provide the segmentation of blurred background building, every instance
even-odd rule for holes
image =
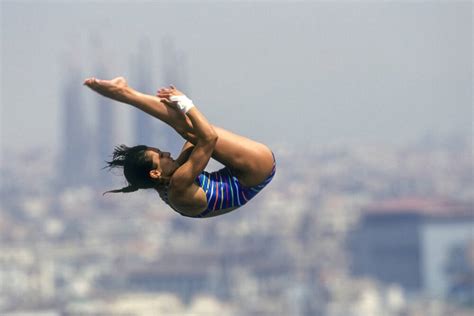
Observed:
[[[374,277],[382,282],[399,284],[408,292],[417,293],[424,292],[434,297],[449,298],[461,301],[473,301],[473,266],[470,256],[470,248],[473,242],[474,222],[474,213],[471,205],[433,199],[406,199],[401,199],[381,201],[365,208],[360,223],[349,238],[351,251],[353,260],[351,270],[356,275]],[[453,273],[453,267],[457,267],[457,271]]]
[[[62,127],[61,142],[61,155],[59,163],[61,171],[57,180],[60,187],[68,186],[75,187],[85,185],[90,182],[91,171],[89,167],[93,159],[90,153],[95,149],[91,140],[95,133],[93,133],[84,112],[82,96],[77,89],[77,84],[82,78],[82,74],[76,65],[66,65],[65,72],[67,75],[62,88],[62,100],[63,108],[61,120]],[[63,176],[71,174],[71,177]]]
[[[132,73],[131,80],[131,85],[137,88],[134,88],[143,93],[154,95],[156,89],[153,85],[154,80],[153,71],[155,62],[153,56],[152,48],[148,39],[141,39],[136,55],[132,58],[131,69]],[[133,131],[134,135],[133,139],[135,144],[139,145],[153,144],[157,142],[156,121],[153,117],[141,111],[134,111]]]

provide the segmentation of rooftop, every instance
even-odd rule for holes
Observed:
[[[469,203],[438,198],[430,198],[406,197],[404,198],[390,199],[379,201],[367,206],[363,210],[364,214],[382,215],[407,214],[411,214],[432,217],[474,217],[474,211],[472,203]]]

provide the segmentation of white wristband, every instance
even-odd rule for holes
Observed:
[[[176,103],[178,107],[183,113],[187,113],[190,109],[194,107],[194,105],[191,99],[184,95],[180,95],[176,96],[171,96],[170,99],[171,101],[176,102]]]

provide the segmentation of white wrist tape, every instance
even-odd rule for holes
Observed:
[[[190,109],[194,107],[194,105],[191,99],[184,95],[180,95],[178,96],[171,96],[170,99],[171,101],[176,102],[178,107],[183,113],[187,113]]]

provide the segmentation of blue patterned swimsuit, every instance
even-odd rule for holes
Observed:
[[[226,167],[217,171],[211,173],[204,171],[197,177],[195,182],[203,189],[206,194],[207,202],[207,208],[197,216],[189,216],[180,212],[169,203],[167,192],[167,188],[160,192],[160,196],[162,200],[183,216],[197,218],[210,217],[220,215],[231,211],[245,204],[261,191],[274,177],[276,170],[275,157],[274,159],[272,171],[268,177],[261,183],[252,187],[246,187],[242,186],[237,178],[233,173],[230,168]]]

